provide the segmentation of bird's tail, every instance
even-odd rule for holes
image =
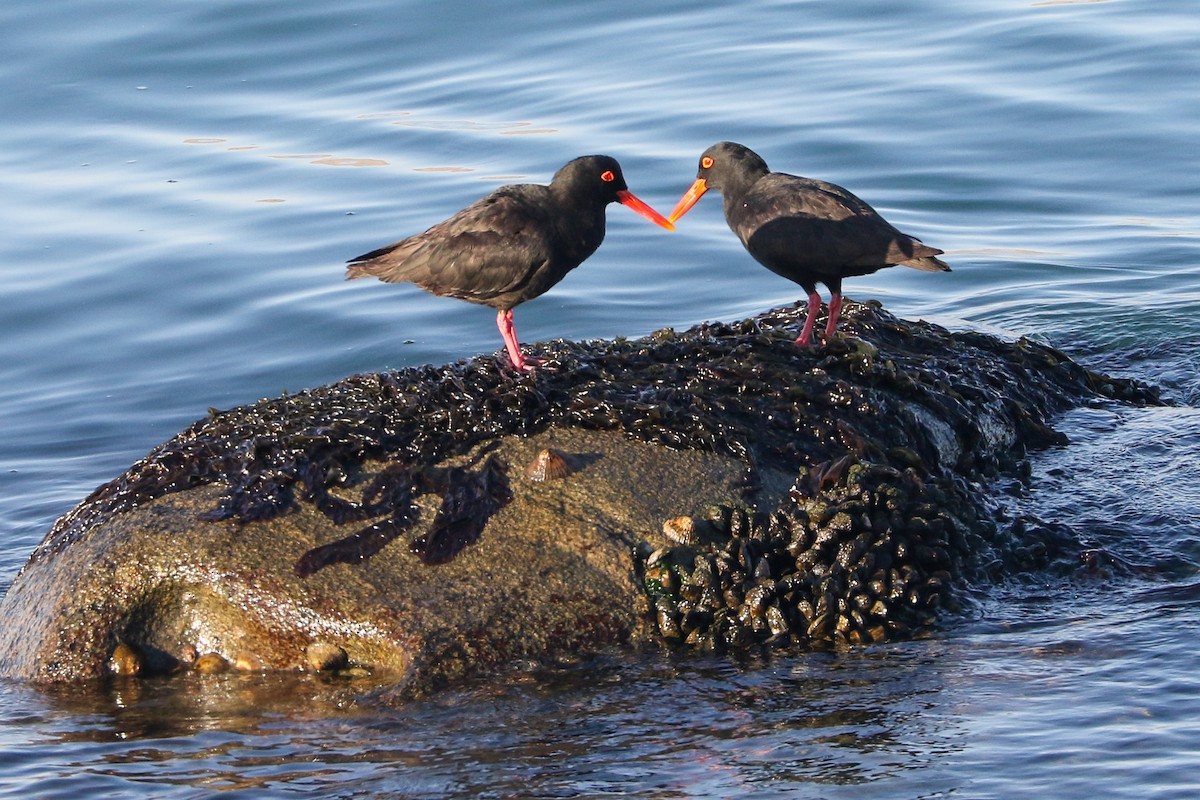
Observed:
[[[424,243],[419,237],[411,237],[356,257],[347,261],[346,279],[351,280],[366,277],[376,277],[386,282],[400,282],[413,280],[413,276],[404,267],[404,261]]]
[[[349,280],[366,277],[370,277],[374,274],[371,270],[371,265],[362,263],[351,263],[346,270],[346,279]]]

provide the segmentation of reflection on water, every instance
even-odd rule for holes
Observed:
[[[496,132],[505,135],[536,135],[558,133],[557,130],[546,128],[535,128],[531,122],[479,122],[467,120],[437,120],[414,118],[409,118],[393,122],[392,124],[405,127],[427,128],[435,130]]]
[[[533,793],[621,793],[640,786],[654,794],[684,791],[743,797],[765,783],[851,785],[870,783],[901,772],[920,771],[957,748],[952,730],[921,717],[943,680],[926,644],[840,655],[814,655],[771,661],[693,663],[655,655],[641,660],[599,660],[567,668],[527,670],[497,682],[452,692],[387,713],[362,700],[364,685],[298,676],[191,676],[170,680],[118,682],[95,694],[61,693],[45,695],[46,716],[75,721],[46,729],[32,748],[44,758],[56,742],[87,756],[86,774],[134,781],[151,780],[169,797],[170,786],[221,788],[337,787],[365,792],[405,790],[423,796],[529,796]]]
[[[382,166],[388,166],[389,162],[384,159],[339,157],[327,153],[311,154],[266,154],[268,158],[277,159],[304,160],[312,164],[334,166],[371,167]],[[226,144],[228,140],[220,138],[189,138],[183,140],[183,144],[196,145]],[[261,145],[237,145],[224,148],[224,152],[245,152],[259,150]]]
[[[195,790],[255,788],[273,795],[302,790],[352,797],[399,793],[406,797],[510,797],[630,794],[646,797],[793,797],[807,791],[831,798],[953,796],[991,797],[1016,787],[1033,788],[1082,757],[1088,769],[1072,770],[1057,797],[1140,796],[1108,785],[1181,733],[1200,730],[1195,715],[1200,681],[1189,668],[1150,666],[1143,648],[1122,641],[1120,627],[1144,615],[1146,602],[1186,603],[1176,589],[1164,597],[1135,596],[1122,613],[1068,616],[1042,602],[1011,605],[1005,623],[968,626],[950,639],[931,639],[839,653],[796,654],[740,661],[675,660],[667,654],[601,659],[562,668],[534,668],[390,710],[374,701],[366,684],[300,676],[203,676],[114,684],[102,692],[24,695],[25,710],[9,727],[0,758],[30,763],[38,779],[24,788],[103,786],[99,778],[153,785],[156,797],[192,797]],[[1142,635],[1165,632],[1173,618],[1142,627]],[[1155,732],[1141,727],[1139,720],[1156,720]]]
[[[330,156],[316,159],[310,163],[331,166],[368,167],[387,166],[389,162],[380,159],[335,157]]]

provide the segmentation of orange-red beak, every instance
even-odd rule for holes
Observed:
[[[705,178],[697,178],[692,185],[683,196],[669,216],[669,221],[673,223],[689,211],[701,197],[705,194],[708,188]]]
[[[618,201],[640,215],[668,230],[674,231],[674,226],[672,222],[665,218],[658,212],[627,190],[622,190],[617,192]]]

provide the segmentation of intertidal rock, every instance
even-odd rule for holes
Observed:
[[[1050,425],[1055,414],[1082,402],[1158,403],[1157,392],[1134,382],[1096,375],[1049,347],[897,320],[875,304],[847,304],[842,337],[808,350],[791,344],[803,314],[798,305],[732,324],[707,324],[682,333],[664,329],[642,340],[541,344],[538,354],[553,367],[517,377],[500,357],[349,378],[336,384],[211,414],[157,448],[56,522],[0,604],[0,675],[48,682],[102,677],[119,643],[140,654],[142,675],[199,667],[199,652],[265,669],[310,670],[309,644],[335,640],[349,662],[390,676],[399,695],[417,694],[524,659],[549,659],[647,639],[712,650],[773,646],[845,646],[914,634],[956,608],[965,587],[1079,556],[1081,546],[1053,525],[996,522],[986,493],[989,482],[1027,478],[1026,450],[1066,442]]]

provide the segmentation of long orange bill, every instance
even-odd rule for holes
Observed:
[[[622,190],[617,192],[618,201],[640,215],[668,230],[674,231],[674,226],[672,222],[665,218],[658,212],[627,190]]]
[[[708,189],[707,183],[704,178],[697,178],[692,185],[683,196],[669,216],[669,221],[673,223],[689,211],[701,197],[705,194]]]

